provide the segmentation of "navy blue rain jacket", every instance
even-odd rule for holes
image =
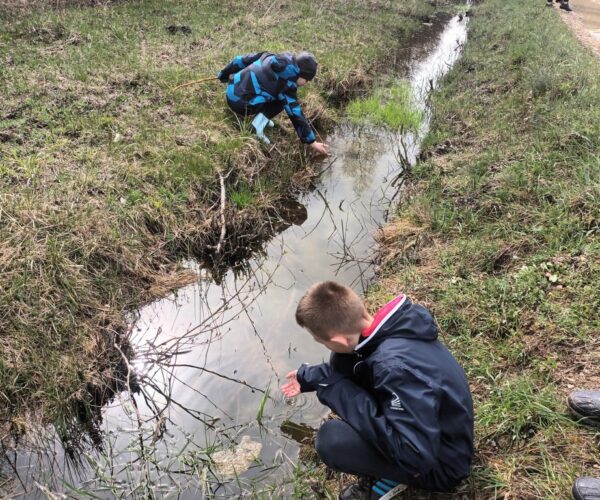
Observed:
[[[268,52],[261,52],[252,54],[237,56],[224,68],[219,72],[218,77],[223,83],[228,82],[226,93],[229,101],[238,104],[242,104],[249,109],[256,108],[265,103],[279,101],[290,119],[301,141],[306,144],[314,143],[316,139],[313,130],[303,113],[297,97],[297,80],[301,72],[292,53],[273,54]]]
[[[394,463],[414,476],[431,477],[431,489],[449,489],[469,474],[473,453],[473,404],[467,380],[463,370],[448,350],[438,339],[437,328],[429,311],[401,296],[395,306],[379,323],[369,337],[364,337],[355,350],[353,376],[348,376],[333,370],[328,363],[313,366],[303,365],[298,371],[297,377],[303,392],[316,390],[319,400],[330,408]]]

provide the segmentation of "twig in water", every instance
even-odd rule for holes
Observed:
[[[34,481],[35,486],[49,499],[52,500],[56,500],[63,499],[67,498],[67,496],[61,493],[54,493],[50,491],[47,487],[41,484],[36,481]]]
[[[182,363],[170,365],[176,367],[184,367],[191,368],[206,372],[219,377],[245,386],[249,388],[254,391],[257,391],[264,394],[266,391],[257,387],[251,385],[242,380],[230,377],[200,366]]]
[[[324,173],[330,169],[334,163],[338,158],[337,156],[333,156],[327,166],[315,174],[318,178],[319,177]]]
[[[128,359],[116,342],[112,344],[120,354],[127,368],[126,380],[128,393],[136,414],[139,434],[138,435],[140,447],[140,459],[142,460],[143,468],[142,466],[146,481],[146,486],[150,485],[150,474],[148,460],[144,443],[144,439],[142,419],[139,408],[130,384],[132,374],[136,374]]]
[[[219,170],[219,174],[221,189],[221,225],[222,223],[220,238],[216,248],[216,253],[219,254],[226,234],[226,230],[225,207],[226,201],[225,180],[221,172]]]
[[[195,419],[201,422],[209,428],[215,430],[216,428],[214,424],[207,421],[199,415],[203,415],[207,417],[212,418],[211,416],[197,410],[187,408],[182,404],[173,399],[170,394],[166,393],[150,380],[145,380],[146,383],[155,391],[166,399],[168,403],[172,403],[173,404]]]

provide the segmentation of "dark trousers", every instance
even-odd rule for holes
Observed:
[[[330,468],[336,471],[362,476],[391,479],[404,484],[419,486],[420,481],[404,470],[395,465],[385,457],[374,447],[368,443],[348,424],[342,420],[330,420],[323,424],[319,429],[316,440],[316,450],[322,461]]]
[[[244,116],[252,116],[260,113],[264,114],[267,118],[271,119],[283,111],[283,105],[278,101],[272,101],[253,106],[254,105],[249,105],[243,101],[234,102],[228,99],[227,100],[228,106],[237,114]]]
[[[322,461],[330,468],[336,471],[362,476],[391,479],[403,484],[434,491],[447,491],[453,488],[459,481],[450,481],[441,474],[433,473],[417,477],[394,463],[370,443],[365,440],[356,430],[343,420],[330,420],[323,424],[319,429],[316,440],[316,449]],[[330,364],[333,369],[354,379],[353,367],[357,359],[353,354],[346,355],[333,353],[330,359]]]

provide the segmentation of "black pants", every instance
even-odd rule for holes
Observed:
[[[448,491],[455,487],[460,480],[450,480],[443,475],[433,472],[423,476],[415,476],[392,462],[348,424],[342,420],[330,420],[323,424],[319,429],[316,440],[316,449],[322,461],[330,468],[336,471],[362,476],[391,479],[400,483],[432,491]],[[330,364],[334,370],[343,373],[350,378],[354,378],[353,367],[357,360],[353,354],[343,355],[333,353],[330,359]]]
[[[243,101],[234,102],[228,99],[227,100],[228,106],[237,114],[244,116],[252,116],[260,113],[264,114],[267,118],[271,119],[283,111],[283,105],[278,101],[274,101],[268,102],[254,106],[248,104]]]

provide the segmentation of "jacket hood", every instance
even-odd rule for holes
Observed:
[[[293,53],[285,52],[280,54],[268,54],[265,58],[270,66],[272,71],[286,78],[297,79],[300,73],[300,69],[296,63]]]
[[[438,335],[437,327],[430,312],[424,307],[413,303],[404,295],[400,295],[386,305],[375,315],[373,323],[363,333],[359,343],[354,350],[360,353],[375,347],[387,338],[403,338],[421,341],[433,341],[437,339]]]
[[[308,81],[312,80],[315,76],[317,71],[318,64],[316,59],[314,55],[309,52],[304,51],[297,55],[295,59],[298,66],[300,70],[300,77],[304,78]]]

